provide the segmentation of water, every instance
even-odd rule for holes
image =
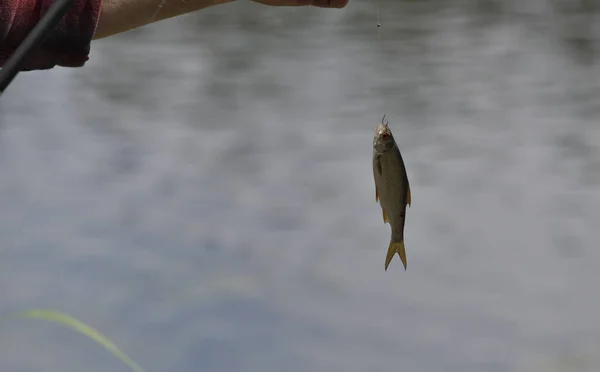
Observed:
[[[380,0],[382,42],[378,42],[374,3],[353,1],[345,10],[276,9],[243,2],[221,6],[93,43],[91,60],[86,67],[20,74],[0,102],[0,231],[3,241],[0,263],[0,312],[47,307],[67,312],[98,328],[149,371],[409,371],[588,371],[600,369],[600,301],[594,289],[599,279],[598,224],[600,220],[600,81],[598,13],[592,2],[406,1]],[[5,320],[0,325],[0,370],[5,371],[125,371],[119,361],[83,337],[60,327],[35,321]],[[372,129],[385,112],[401,148],[411,180],[413,205],[406,214],[407,272],[396,256],[387,272],[382,269],[390,233],[376,202],[371,166]]]

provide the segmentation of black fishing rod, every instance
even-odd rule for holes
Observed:
[[[6,62],[0,72],[0,97],[18,73],[22,69],[34,50],[40,45],[58,24],[73,5],[75,0],[56,0],[11,56]]]

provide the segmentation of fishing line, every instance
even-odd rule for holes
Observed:
[[[25,200],[23,209],[23,214],[17,222],[15,226],[12,230],[13,233],[12,242],[8,245],[16,249],[17,249],[22,242],[23,236],[23,231],[27,222],[28,222],[33,210],[33,206],[40,200],[44,194],[44,191],[46,191],[46,187],[42,187],[38,190],[33,190],[31,198]],[[49,183],[50,180],[46,180],[45,186]],[[51,174],[56,177],[55,173]],[[51,175],[51,180],[53,179]]]
[[[376,10],[377,29],[379,46],[381,56],[383,57],[383,48],[381,34],[381,26],[379,10],[379,0],[375,0]]]
[[[150,23],[154,21],[156,18],[158,14],[165,4],[166,0],[162,0],[158,6],[157,7],[153,15],[150,20]]]
[[[379,59],[383,61],[385,60],[384,57],[385,57],[383,47],[382,35],[381,26],[381,22],[379,8],[379,0],[375,0],[376,14],[376,22],[378,38],[379,50],[379,55],[380,55]]]
[[[56,0],[35,26],[29,33],[4,64],[3,68],[0,71],[0,97],[11,83],[18,73],[22,70],[33,53],[44,41],[72,7],[76,0]],[[21,219],[13,230],[15,234],[13,238],[12,246],[17,246],[21,237],[21,232],[30,215],[32,209],[32,205],[42,196],[43,188],[33,196],[33,198],[26,202],[24,212]]]
[[[34,196],[26,202],[23,215],[13,230],[14,234],[12,244],[10,244],[13,248],[17,248],[21,242],[22,232],[24,228],[25,224],[28,220],[30,216],[32,210],[33,205],[40,199],[42,195],[41,189],[38,193],[34,194]]]
[[[380,35],[380,28],[381,26],[380,22],[379,11],[378,0],[375,1],[376,9],[376,14],[377,24],[378,30],[379,40],[381,40]]]

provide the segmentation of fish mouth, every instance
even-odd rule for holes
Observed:
[[[375,130],[375,135],[378,137],[384,134],[391,134],[391,132],[388,127],[387,127],[383,124],[378,124]]]
[[[384,132],[389,132],[388,122],[384,120],[386,116],[385,113],[381,121],[381,122],[376,125],[375,132],[379,135],[380,135]]]

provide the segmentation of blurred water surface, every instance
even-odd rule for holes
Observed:
[[[381,44],[378,39],[374,1],[353,1],[345,10],[277,9],[244,2],[228,4],[93,43],[91,59],[87,67],[21,74],[0,101],[0,236],[0,312],[51,307],[68,312],[104,332],[150,372],[251,371],[411,371],[591,371],[600,368],[595,356],[600,349],[599,244],[600,208],[600,81],[598,7],[593,1],[414,1],[380,0]],[[119,361],[78,334],[40,322],[5,321],[0,324],[0,371],[125,371]],[[385,112],[407,162],[413,198],[406,225],[407,272],[396,257],[387,272],[382,269],[390,232],[376,203],[371,166],[372,130]]]

